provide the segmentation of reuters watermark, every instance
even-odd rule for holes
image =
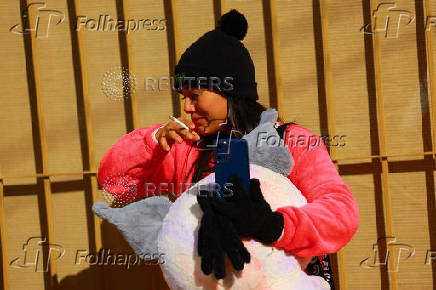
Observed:
[[[206,77],[208,76],[200,76],[196,77],[182,76],[168,77],[166,76],[157,78],[149,76],[149,77],[144,78],[144,91],[164,91],[173,90],[177,91],[181,88],[182,84],[188,89],[195,88],[199,89],[205,87],[206,87],[212,90],[221,91],[231,91],[234,89],[233,82],[233,77],[229,76],[221,78],[216,76]]]
[[[126,99],[135,94],[136,88],[136,76],[129,69],[125,67],[115,66],[106,71],[103,76],[101,83],[101,87],[102,91],[107,98],[114,101],[121,101]]]
[[[191,188],[191,186],[198,183],[189,183],[184,182],[176,183],[160,183],[156,184],[154,183],[148,182],[144,184],[144,189],[145,197],[149,197],[159,195],[166,195],[176,197],[187,190]],[[220,192],[221,186],[220,184],[213,182],[211,183],[203,184],[199,184],[190,191],[189,190],[189,194],[203,196],[206,194],[209,196],[213,196],[216,192],[217,195]],[[222,190],[223,197],[229,197],[233,196],[233,192],[231,188],[234,185],[231,183],[225,183],[223,186],[223,192]]]
[[[137,184],[131,176],[119,173],[114,173],[107,176],[103,182],[101,191],[103,199],[114,207],[122,207],[139,198],[145,198],[155,196],[165,195],[171,197],[176,198],[181,194],[189,189],[197,183],[188,182],[170,183],[156,183],[148,182],[141,184]],[[221,188],[220,184],[212,182],[213,183],[199,184],[191,191],[188,193],[196,195],[202,195],[206,191],[211,194],[220,192]],[[223,197],[230,197],[234,194],[231,189],[232,183],[226,183],[223,185]],[[138,194],[138,188],[143,188],[145,194]]]

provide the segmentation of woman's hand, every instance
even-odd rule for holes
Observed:
[[[238,236],[235,228],[229,219],[213,211],[212,206],[208,197],[203,195],[197,195],[197,200],[203,213],[198,233],[198,253],[201,258],[201,268],[204,274],[208,275],[213,271],[217,279],[221,279],[225,277],[225,266],[224,255],[227,254],[234,268],[239,271],[244,269],[244,263],[249,263],[251,258],[250,254]]]
[[[159,144],[165,151],[169,151],[171,145],[175,142],[182,143],[184,139],[192,140],[197,142],[201,137],[194,131],[189,131],[184,128],[175,122],[170,120],[166,125],[158,130],[156,134],[156,138]],[[188,126],[191,130],[195,128],[194,124],[191,120],[181,117],[177,120],[179,120]]]
[[[299,263],[301,267],[301,268],[303,271],[306,270],[306,269],[308,265],[314,257],[303,257],[296,255],[294,255],[294,256]]]
[[[227,187],[232,190],[233,194],[227,201],[223,201],[216,195],[212,195],[212,204],[215,210],[231,220],[240,236],[254,238],[264,243],[271,243],[277,241],[281,234],[284,228],[284,220],[283,215],[279,212],[273,212],[270,206],[264,198],[260,188],[259,180],[254,178],[250,179],[250,187],[248,191],[245,188],[240,179],[237,175],[233,174],[229,178],[227,182],[232,185]]]

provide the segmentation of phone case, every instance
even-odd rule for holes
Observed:
[[[248,149],[248,145],[246,139],[218,139],[215,149],[215,182],[219,187],[218,191],[220,196],[225,199],[231,192],[227,190],[224,190],[224,186],[227,182],[230,176],[235,173],[241,180],[247,190],[249,190],[250,180],[249,166]]]

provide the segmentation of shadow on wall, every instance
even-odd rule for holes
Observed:
[[[131,289],[142,289],[165,290],[169,289],[164,279],[159,265],[143,265],[132,265],[129,269],[124,265],[113,265],[91,266],[75,275],[67,276],[59,282],[57,289],[68,290],[89,290],[104,289],[108,290]],[[102,229],[103,249],[110,249],[110,253],[115,255],[118,253],[129,254],[134,253],[133,249],[126,242],[115,226],[103,220],[101,228]]]

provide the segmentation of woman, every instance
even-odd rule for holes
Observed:
[[[191,45],[182,56],[175,71],[178,76],[178,91],[183,94],[185,112],[190,115],[191,119],[178,118],[192,130],[187,130],[174,121],[137,129],[121,138],[104,156],[101,161],[98,176],[100,184],[114,195],[120,196],[128,192],[132,196],[137,197],[161,194],[165,191],[172,192],[178,196],[188,188],[190,184],[196,183],[213,170],[213,145],[217,137],[231,136],[236,139],[251,131],[259,123],[260,113],[267,109],[257,102],[258,98],[255,79],[254,66],[249,53],[241,42],[247,31],[247,23],[243,15],[233,10],[221,17],[217,28],[208,32]],[[308,204],[299,208],[284,205],[273,214],[280,217],[281,225],[270,225],[274,238],[272,246],[285,249],[300,257],[304,257],[300,261],[304,270],[311,257],[336,252],[348,243],[358,228],[358,206],[352,195],[349,186],[344,183],[331,160],[323,142],[311,147],[309,143],[320,138],[301,126],[292,123],[286,127],[284,139],[294,161],[294,165],[288,177],[307,199]],[[127,184],[117,183],[117,179],[127,178],[131,181]],[[294,144],[294,135],[301,141]],[[105,187],[110,178],[111,188]]]

